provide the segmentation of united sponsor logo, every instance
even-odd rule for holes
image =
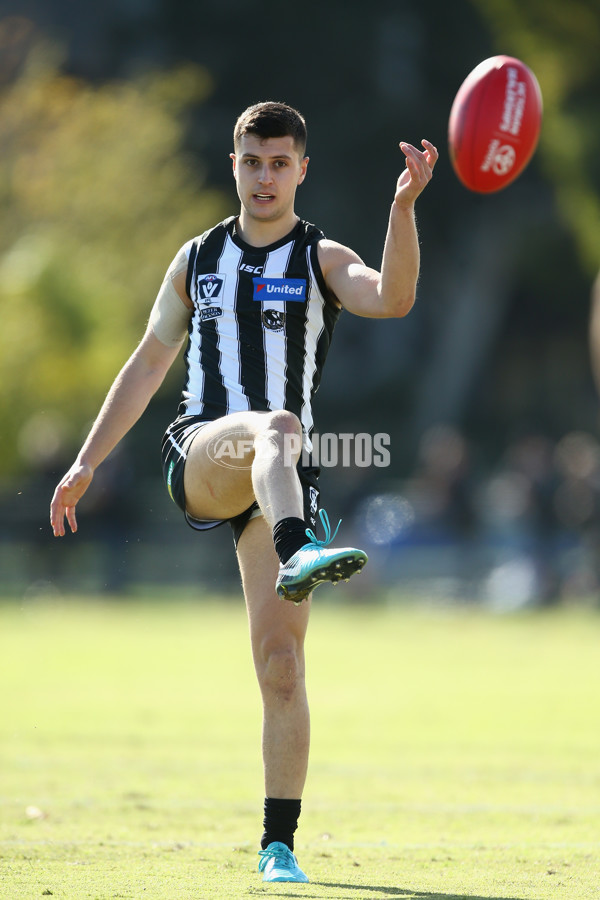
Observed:
[[[306,302],[306,279],[296,278],[264,278],[255,277],[253,280],[254,288],[253,299],[260,301],[289,301]]]
[[[198,275],[197,282],[197,291],[198,299],[206,304],[213,303],[220,297],[223,288],[225,277],[224,275],[210,274]]]

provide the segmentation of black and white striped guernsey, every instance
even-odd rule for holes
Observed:
[[[291,233],[270,246],[256,248],[245,243],[236,232],[236,217],[231,217],[188,243],[187,292],[194,306],[189,328],[189,341],[185,356],[186,380],[179,410],[181,416],[193,415],[209,421],[237,411],[264,411],[285,409],[296,414],[302,423],[308,450],[313,426],[311,401],[317,389],[339,312],[332,294],[326,286],[317,257],[317,243],[324,236],[317,227],[300,220]]]

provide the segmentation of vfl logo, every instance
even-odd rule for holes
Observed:
[[[283,331],[285,324],[285,313],[281,311],[273,309],[267,309],[262,312],[262,320],[265,327],[272,331],[278,332]]]
[[[298,278],[259,278],[255,277],[253,280],[254,288],[253,299],[260,301],[291,301],[306,302],[306,279]]]
[[[207,304],[215,302],[220,295],[224,284],[225,276],[212,274],[198,276],[197,281],[197,293],[198,299]]]

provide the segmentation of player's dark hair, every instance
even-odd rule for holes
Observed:
[[[244,134],[252,134],[264,139],[291,136],[294,142],[294,146],[301,156],[304,156],[307,138],[307,132],[305,120],[298,111],[284,103],[270,101],[255,104],[249,107],[238,117],[234,130],[234,148],[237,149],[240,140]]]

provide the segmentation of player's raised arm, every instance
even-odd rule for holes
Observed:
[[[430,181],[438,155],[436,148],[429,141],[423,140],[423,152],[412,145],[402,142],[400,147],[405,156],[405,168],[398,180],[391,210],[380,272],[366,266],[354,252],[334,242],[323,241],[319,248],[319,254],[325,280],[344,308],[357,315],[376,318],[401,317],[409,312],[414,302],[420,264],[420,255],[414,209],[415,201]]]

